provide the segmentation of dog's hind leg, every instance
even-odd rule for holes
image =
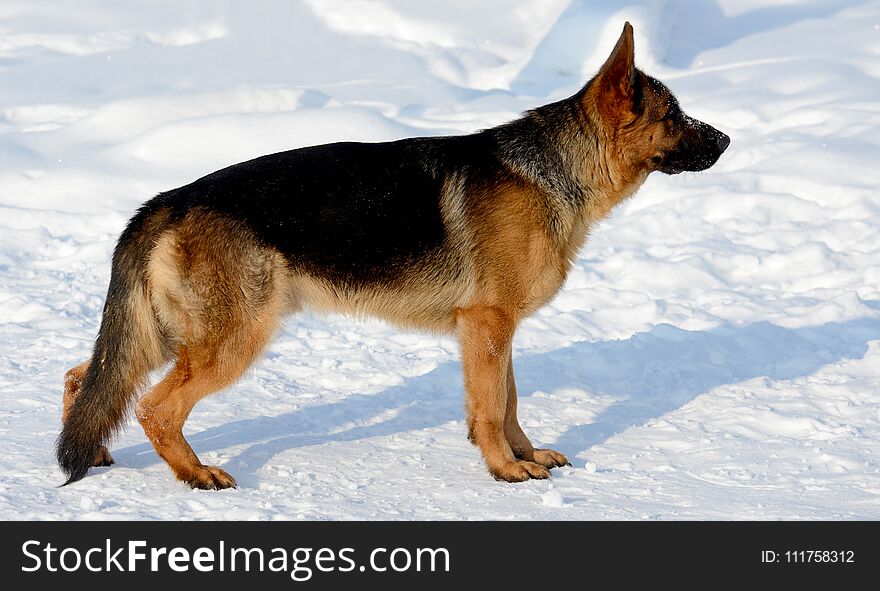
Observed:
[[[76,399],[80,394],[85,376],[91,361],[92,360],[88,360],[69,370],[65,373],[64,380],[64,390],[62,416],[62,423],[66,422],[71,407]],[[94,461],[93,466],[108,466],[115,463],[106,446],[100,445]]]
[[[517,459],[505,435],[505,418],[507,406],[507,380],[514,323],[510,314],[496,308],[471,308],[457,311],[457,318],[461,343],[468,416],[469,435],[472,442],[480,447],[489,471],[496,479],[511,482],[517,482],[535,478],[549,478],[550,474],[546,468],[532,461]]]
[[[194,359],[187,347],[181,347],[179,359],[170,372],[137,403],[136,415],[144,430],[157,452],[168,464],[177,478],[188,483],[192,488],[222,489],[236,486],[234,479],[220,468],[203,465],[182,434],[182,428],[192,409],[199,400],[222,388],[236,378],[228,368],[221,374],[218,361],[203,358],[207,352],[198,350]]]
[[[185,344],[180,347],[178,359],[171,371],[136,404],[136,415],[157,452],[169,465],[176,477],[194,488],[205,489],[223,489],[236,486],[235,479],[218,467],[203,465],[182,434],[182,428],[191,411],[199,400],[234,383],[259,355],[281,319],[276,309],[267,309],[259,317],[222,331],[216,336],[197,343]]]
[[[518,422],[517,413],[517,394],[512,359],[508,359],[508,364],[506,384],[507,388],[506,411],[504,423],[504,431],[508,442],[517,458],[537,463],[549,469],[569,465],[571,465],[564,455],[551,449],[535,449]]]
[[[159,240],[151,257],[150,276],[153,305],[178,353],[173,369],[136,404],[136,415],[157,452],[168,464],[176,477],[194,488],[221,489],[235,487],[235,480],[220,468],[203,465],[184,437],[181,428],[199,400],[234,383],[259,356],[279,325],[282,315],[292,310],[287,294],[285,262],[277,254],[258,245],[242,227],[233,221],[194,214],[181,222],[175,232]]]

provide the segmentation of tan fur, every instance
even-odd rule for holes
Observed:
[[[457,315],[462,353],[469,433],[472,441],[481,448],[489,472],[497,479],[511,482],[550,477],[547,469],[533,462],[517,459],[505,435],[504,427],[507,408],[507,390],[506,379],[511,351],[511,342],[515,326],[513,311],[496,308],[468,308],[457,311]]]
[[[564,281],[570,262],[556,244],[548,231],[539,188],[523,183],[501,185],[474,199],[479,205],[470,212],[470,232],[473,236],[473,257],[478,271],[475,278],[476,285],[470,306],[501,307],[512,310],[517,320],[526,316],[549,301],[559,289]]]
[[[517,411],[517,393],[513,369],[512,354],[507,359],[506,390],[506,405],[504,421],[504,428],[505,436],[512,450],[515,457],[534,462],[534,448],[518,422]]]
[[[66,422],[70,409],[80,392],[87,369],[90,364],[89,360],[69,370],[65,373],[64,380],[64,394],[63,399],[62,422]]]
[[[195,211],[173,230],[160,238],[152,254],[148,270],[151,300],[167,336],[178,343],[178,359],[172,370],[137,403],[136,415],[159,455],[167,462],[177,477],[197,488],[224,488],[234,485],[234,480],[221,469],[202,465],[182,434],[182,427],[192,409],[200,399],[235,382],[260,354],[277,329],[284,314],[290,310],[291,302],[284,287],[285,266],[280,256],[259,246],[244,228],[229,220]]]
[[[165,343],[163,343],[162,336],[155,328],[155,320],[154,311],[148,293],[138,293],[130,302],[129,321],[135,323],[140,347],[138,354],[141,363],[131,365],[131,380],[138,383],[138,388],[142,387],[145,375],[150,371],[161,365],[167,358]]]
[[[65,373],[64,380],[64,389],[62,413],[62,423],[66,422],[71,408],[80,393],[87,370],[92,360],[88,360],[69,370]],[[112,465],[114,461],[106,446],[100,445],[93,463],[94,466],[107,466]]]
[[[506,382],[507,390],[506,409],[504,423],[505,436],[516,458],[536,463],[548,469],[570,465],[567,459],[563,454],[550,449],[535,449],[519,424],[516,412],[517,408],[517,394],[513,369],[512,358],[509,358],[507,364],[507,377]]]
[[[325,313],[337,313],[356,318],[369,316],[379,318],[398,326],[440,333],[448,333],[455,329],[452,311],[467,300],[471,288],[469,280],[445,282],[438,290],[425,276],[418,274],[413,275],[401,286],[382,286],[374,288],[344,291],[323,279],[288,271],[286,281],[289,298],[299,307]]]

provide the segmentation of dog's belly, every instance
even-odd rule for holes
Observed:
[[[326,313],[337,313],[352,317],[375,317],[401,327],[440,333],[450,333],[456,329],[456,309],[466,306],[473,296],[474,280],[466,274],[458,271],[449,270],[443,273],[425,273],[415,267],[403,281],[389,282],[374,281],[357,285],[340,285],[327,278],[317,277],[296,272],[290,272],[287,279],[288,299],[291,303],[291,313],[303,309]]]

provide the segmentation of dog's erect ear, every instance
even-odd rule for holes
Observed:
[[[614,48],[598,73],[596,79],[599,94],[597,98],[602,113],[614,119],[620,118],[623,113],[632,112],[635,106],[636,69],[634,63],[634,48],[633,29],[630,23],[626,22],[622,32]]]
[[[634,49],[633,29],[630,23],[626,21],[622,32],[613,50],[600,70],[598,75],[603,82],[604,90],[618,93],[623,97],[628,98],[632,97],[635,80]]]

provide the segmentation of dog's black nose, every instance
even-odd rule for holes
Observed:
[[[721,152],[724,152],[730,144],[730,139],[727,135],[720,131],[717,140],[717,144]]]

